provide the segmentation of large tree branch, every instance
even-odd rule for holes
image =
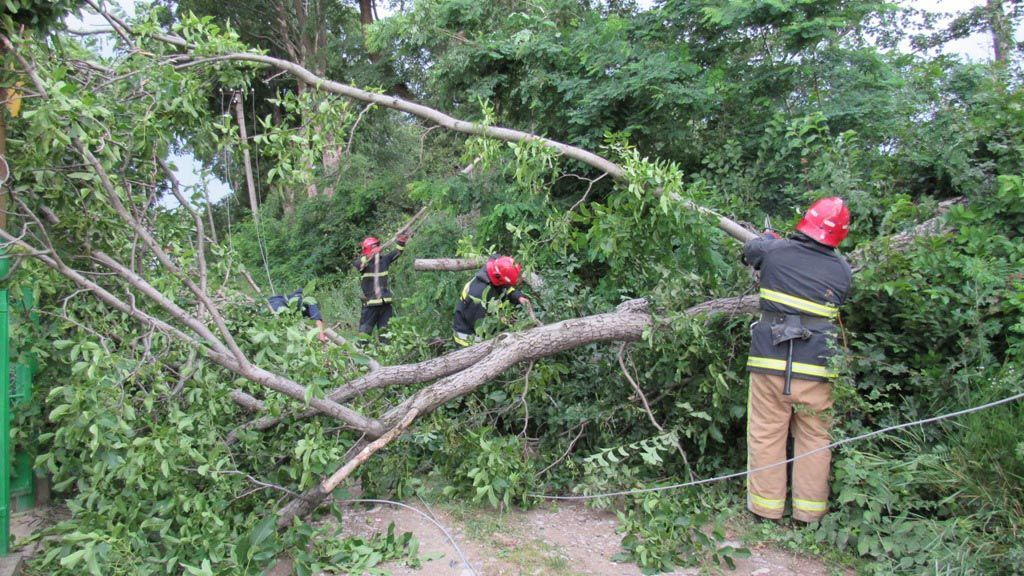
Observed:
[[[626,172],[623,167],[599,155],[584,149],[524,131],[501,127],[483,125],[458,119],[436,109],[396,97],[367,91],[322,77],[297,63],[261,54],[241,52],[233,52],[203,59],[207,62],[225,61],[252,62],[271,66],[289,73],[302,82],[317,89],[407,113],[451,130],[468,134],[487,137],[509,142],[537,142],[556,151],[563,156],[574,159],[610,175],[617,180],[626,180]],[[745,242],[757,236],[733,220],[671,192],[671,199],[680,202],[689,209],[717,218],[719,228],[740,242]],[[153,38],[190,51],[192,47],[181,37],[165,34],[153,34]]]
[[[450,258],[428,259],[415,259],[413,263],[413,269],[417,271],[458,271],[475,270],[481,268],[487,261],[487,257],[477,257],[473,258]],[[533,290],[539,290],[544,287],[544,279],[534,272],[530,272],[525,276],[525,281]]]
[[[416,409],[421,415],[429,413],[445,403],[468,393],[496,377],[506,369],[522,361],[539,359],[587,344],[614,341],[635,341],[641,339],[644,331],[652,326],[652,317],[648,310],[646,300],[640,299],[625,302],[619,305],[614,312],[566,320],[517,333],[505,333],[496,338],[489,354],[470,368],[447,377],[415,394],[387,412],[381,419],[387,429],[398,423],[409,410]]]
[[[207,291],[208,283],[205,250],[205,232],[202,218],[191,205],[181,192],[179,181],[168,165],[158,156],[153,157],[171,183],[171,192],[183,208],[189,212],[196,227],[196,241],[197,271],[200,281],[200,288],[203,292]]]
[[[506,333],[492,340],[485,356],[467,368],[444,378],[414,394],[387,412],[381,419],[389,438],[394,438],[396,430],[401,431],[416,419],[432,412],[449,401],[465,395],[485,384],[519,362],[546,357],[587,344],[615,341],[636,341],[641,339],[645,330],[654,324],[644,299],[626,301],[619,305],[614,312],[566,320],[517,333]],[[306,515],[318,506],[329,493],[325,488],[337,486],[325,480],[291,502],[280,511],[278,527],[288,526],[294,517]],[[351,467],[354,456],[346,462],[334,476]]]
[[[476,257],[474,258],[455,258],[415,259],[413,263],[413,269],[417,271],[456,271],[475,270],[480,268],[487,261],[487,257]]]
[[[328,393],[327,398],[338,403],[343,403],[372,389],[391,386],[416,384],[431,381],[469,368],[490,352],[494,341],[487,341],[477,345],[414,364],[381,367],[344,385]],[[236,441],[239,433],[245,430],[264,431],[275,426],[288,416],[267,416],[252,421],[231,432],[225,441],[230,444]],[[311,409],[297,414],[297,418],[304,419],[316,415],[319,411]]]
[[[184,344],[199,348],[211,361],[228,370],[252,381],[302,402],[308,401],[309,405],[318,411],[329,415],[366,434],[378,436],[386,431],[378,420],[366,417],[351,409],[328,399],[310,397],[305,387],[291,380],[250,364],[240,364],[229,352],[208,347],[209,342],[192,337],[167,322],[125,302],[79,272],[69,267],[60,260],[34,248],[23,240],[12,235],[6,230],[0,228],[0,237],[18,247],[31,251],[36,259],[56,271],[113,308],[135,319],[143,325],[152,327],[177,339]],[[183,322],[188,315],[172,304],[169,309],[165,308],[166,298],[156,298],[148,292],[151,286],[120,263],[104,254],[97,252],[94,257],[103,264],[109,266],[128,282],[177,319]],[[131,279],[123,277],[130,274]]]
[[[97,176],[111,205],[119,217],[130,226],[165,269],[181,281],[191,291],[207,310],[217,327],[227,346],[240,364],[245,365],[249,362],[236,343],[218,309],[210,299],[208,295],[177,267],[152,235],[128,210],[121,201],[118,191],[100,162],[82,142],[76,139],[75,146]]]

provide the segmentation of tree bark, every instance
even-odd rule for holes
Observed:
[[[340,404],[373,389],[389,386],[406,385],[428,382],[469,368],[489,353],[493,345],[493,341],[487,341],[476,345],[418,363],[384,367],[379,368],[329,392],[326,398]],[[230,444],[236,441],[239,433],[245,430],[265,431],[279,424],[286,416],[267,416],[250,422],[231,432],[225,442]],[[311,417],[319,413],[315,408],[298,413],[297,418],[303,419]]]
[[[417,271],[457,271],[476,270],[482,267],[487,261],[487,257],[478,257],[476,258],[463,258],[415,259],[413,265],[413,269]],[[545,285],[542,277],[533,272],[529,272],[524,279],[525,283],[533,290],[538,291],[542,289]]]
[[[361,24],[364,28],[374,22],[373,5],[373,0],[359,0],[360,12],[360,20]]]
[[[1003,0],[987,0],[986,13],[993,45],[994,62],[1005,64],[1008,60],[1009,55],[1012,50],[1013,40],[1013,32],[1011,24],[1004,11]]]
[[[477,257],[475,258],[449,258],[427,259],[415,259],[413,265],[413,269],[417,271],[457,271],[474,270],[478,269],[486,263],[487,257]]]
[[[241,92],[236,92],[233,98],[239,131],[240,143],[243,155],[243,164],[251,209],[254,221],[258,218],[258,205],[257,194],[254,182],[246,128]]]

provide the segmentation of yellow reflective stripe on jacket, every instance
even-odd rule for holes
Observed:
[[[838,308],[830,304],[822,304],[809,300],[788,294],[764,288],[760,288],[760,297],[765,300],[785,305],[809,314],[819,316],[830,318],[834,318],[838,316]]]
[[[471,341],[461,336],[457,331],[453,336],[454,342],[460,346],[466,347],[472,345]]]
[[[781,499],[770,499],[764,498],[752,492],[747,491],[751,503],[759,507],[769,510],[779,510],[784,508],[785,500]]]
[[[385,272],[373,273],[366,273],[362,274],[362,278],[384,277],[389,275],[389,271],[383,271]]]
[[[823,512],[827,510],[827,501],[809,500],[793,498],[793,507],[796,509],[809,512]]]
[[[801,374],[826,378],[836,378],[838,374],[830,371],[826,366],[816,365],[797,362],[793,362],[792,370],[794,374]],[[786,372],[786,361],[782,359],[749,356],[747,362],[747,366],[753,368],[758,368]]]
[[[389,297],[374,299],[366,301],[365,305],[380,305],[385,303],[389,303],[393,301],[393,298]]]
[[[490,284],[485,285],[480,298],[470,295],[469,290],[473,280],[471,279],[464,287],[461,293],[461,300],[471,300],[482,305],[485,305],[491,286]]]

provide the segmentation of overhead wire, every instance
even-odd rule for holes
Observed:
[[[830,444],[781,461],[756,468],[688,482],[662,486],[576,496],[555,496],[539,494],[527,494],[527,496],[548,500],[555,500],[576,501],[666,491],[713,483],[746,476],[755,473],[785,465],[820,452],[887,433],[919,425],[929,424],[988,409],[1024,398],[1024,391],[989,403],[949,413],[914,421],[891,426],[834,442]]]

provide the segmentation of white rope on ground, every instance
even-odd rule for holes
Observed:
[[[338,502],[343,504],[362,503],[372,503],[393,505],[410,510],[425,518],[437,527],[444,535],[457,552],[465,567],[475,574],[475,570],[472,566],[463,552],[459,547],[450,532],[441,524],[431,516],[416,508],[400,502],[380,499],[350,499],[346,500],[338,500]]]
[[[928,424],[976,412],[1012,402],[1024,398],[1024,391],[1011,396],[985,404],[937,416],[892,426],[841,440],[779,462],[752,469],[689,482],[664,486],[606,493],[577,496],[554,496],[538,494],[527,494],[527,496],[549,500],[586,500],[671,490],[706,484],[741,477],[791,463],[816,453],[890,432],[907,428],[914,426]]]

